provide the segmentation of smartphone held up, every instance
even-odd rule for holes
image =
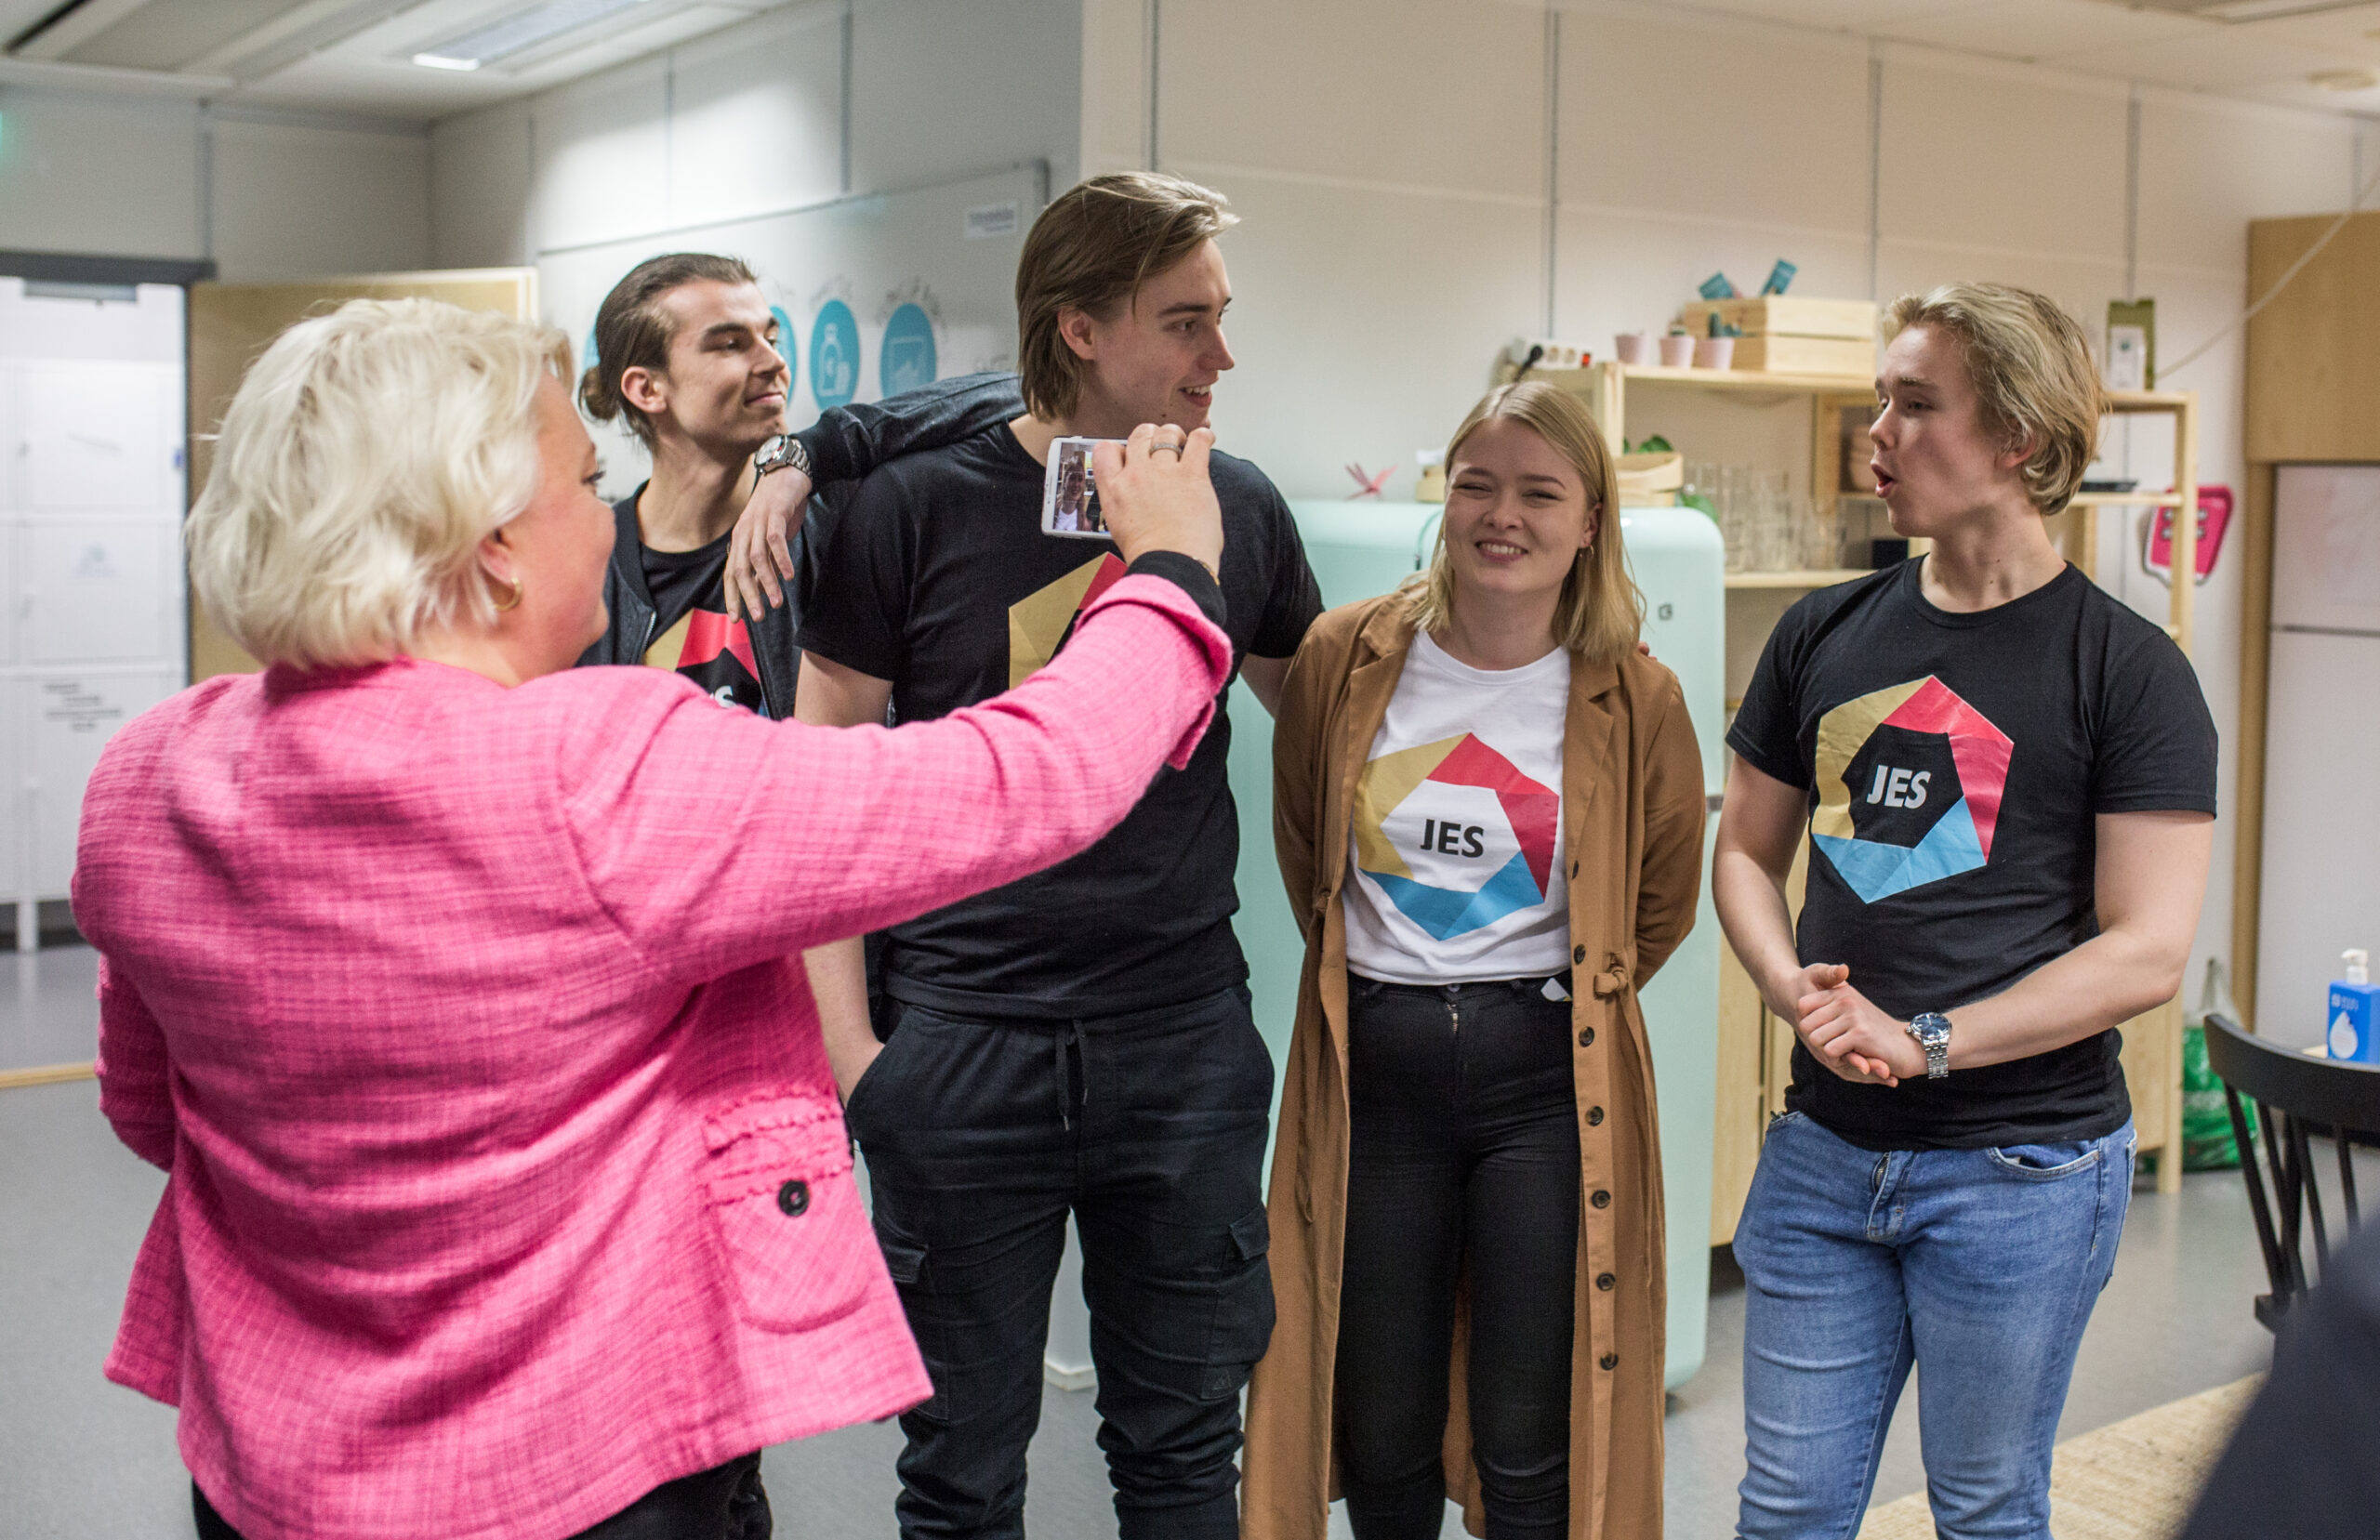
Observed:
[[[1099,505],[1092,458],[1093,447],[1104,440],[1063,436],[1052,441],[1047,463],[1040,526],[1044,533],[1070,538],[1112,539]]]

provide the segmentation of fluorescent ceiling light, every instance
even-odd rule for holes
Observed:
[[[647,0],[550,0],[414,54],[411,61],[423,67],[466,71],[515,55],[643,4]]]

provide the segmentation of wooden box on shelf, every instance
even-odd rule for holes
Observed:
[[[1733,367],[1742,370],[1801,375],[1823,375],[1858,377],[1873,368],[1874,344],[1867,338],[1844,338],[1778,335],[1757,336],[1748,334],[1737,339],[1733,353]]]
[[[1783,336],[1856,340],[1872,347],[1878,331],[1878,307],[1874,302],[1780,295],[1689,302],[1679,311],[1679,322],[1699,335],[1705,334],[1714,313],[1722,323],[1737,327],[1745,337]],[[1866,372],[1865,362],[1857,372]]]

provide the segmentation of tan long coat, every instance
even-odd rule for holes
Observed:
[[[1574,661],[1564,744],[1563,812],[1575,988],[1573,1057],[1583,1174],[1571,1407],[1570,1533],[1574,1540],[1659,1540],[1661,1520],[1664,1319],[1664,1219],[1652,1062],[1635,993],[1691,928],[1700,881],[1704,795],[1699,749],[1675,676],[1633,653],[1617,665]],[[1395,692],[1415,627],[1393,595],[1332,611],[1314,625],[1291,665],[1276,731],[1276,836],[1285,881],[1307,942],[1269,1196],[1276,1328],[1252,1382],[1244,1464],[1243,1540],[1322,1540],[1337,1481],[1333,1394],[1349,1141],[1347,997],[1342,888],[1355,783]],[[1462,1503],[1471,1533],[1485,1533],[1466,1409],[1467,1305],[1459,1299],[1445,1457],[1448,1493]]]

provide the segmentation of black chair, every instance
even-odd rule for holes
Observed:
[[[2310,1229],[2318,1270],[2328,1271],[2329,1251],[2325,1218],[2308,1135],[2323,1133],[2334,1139],[2344,1215],[2349,1231],[2360,1222],[2351,1151],[2354,1144],[2380,1145],[2380,1066],[2334,1061],[2259,1039],[2220,1014],[2207,1017],[2205,1035],[2210,1067],[2221,1078],[2272,1292],[2254,1302],[2255,1318],[2270,1330],[2307,1292],[2310,1283],[2303,1253],[2303,1236]],[[2243,1095],[2256,1102],[2261,1139],[2253,1136],[2242,1104]],[[2272,1190],[2269,1202],[2265,1185],[2268,1171]]]

